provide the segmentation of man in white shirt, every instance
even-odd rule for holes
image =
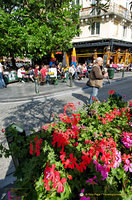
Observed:
[[[4,86],[6,88],[7,87],[3,78],[3,65],[4,64],[0,63],[0,86],[3,90]]]
[[[69,68],[69,74],[73,75],[71,76],[73,77],[75,73],[75,68],[73,63]]]
[[[20,82],[25,83],[24,78],[24,76],[25,72],[24,67],[20,67],[22,68],[19,68],[17,72],[17,76]]]

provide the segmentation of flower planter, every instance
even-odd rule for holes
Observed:
[[[18,150],[22,153],[18,153],[18,158],[24,157],[23,161],[17,170],[17,176],[19,188],[17,192],[25,200],[39,200],[43,199],[48,200],[62,199],[69,200],[112,200],[128,200],[132,198],[132,188],[131,184],[132,180],[132,156],[131,152],[132,144],[131,120],[132,116],[132,112],[131,103],[128,104],[121,99],[116,100],[112,95],[114,95],[116,91],[109,91],[110,97],[107,102],[99,103],[95,101],[92,105],[85,105],[85,107],[77,112],[75,112],[75,104],[69,103],[64,106],[64,113],[59,115],[55,122],[43,126],[39,132],[26,137],[26,141],[23,144],[23,148]]]

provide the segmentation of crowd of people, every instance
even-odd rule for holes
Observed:
[[[25,83],[26,78],[30,79],[33,83],[34,82],[36,78],[38,85],[42,85],[45,83],[49,84],[51,80],[54,81],[57,79],[62,79],[67,77],[68,74],[68,79],[73,79],[80,80],[86,77],[89,77],[89,80],[87,84],[88,86],[92,87],[92,90],[89,103],[92,104],[93,100],[93,98],[96,98],[98,101],[98,94],[99,88],[103,86],[103,78],[107,77],[109,75],[108,74],[103,68],[103,59],[100,57],[98,57],[94,65],[91,62],[88,66],[86,63],[81,65],[82,64],[78,64],[75,67],[73,63],[70,67],[64,67],[60,64],[59,64],[56,66],[53,62],[51,66],[47,65],[43,65],[39,66],[37,63],[35,66],[35,68],[34,68],[30,66],[25,69],[24,65],[23,67],[22,65],[19,69],[18,67],[17,74],[18,80],[23,83]],[[6,87],[3,76],[2,63],[0,69],[0,87],[2,88]],[[90,71],[90,75],[88,76],[88,74]]]
[[[109,68],[113,67],[113,63],[109,65],[107,64],[104,69],[103,64],[103,58],[99,57],[98,57],[95,63],[90,63],[88,66],[87,63],[83,64],[77,64],[76,67],[73,63],[70,67],[65,66],[64,68],[61,63],[56,65],[57,64],[53,63],[50,65],[46,65],[42,64],[41,66],[37,64],[36,64],[34,68],[31,66],[21,66],[17,71],[17,77],[19,82],[25,83],[27,79],[33,81],[31,82],[35,82],[36,79],[38,84],[38,85],[42,85],[46,84],[55,83],[55,81],[59,79],[66,80],[66,78],[72,80],[70,79],[80,80],[86,77],[88,78],[89,77],[87,84],[89,86],[93,89],[92,90],[89,103],[90,103],[91,105],[95,98],[98,100],[98,95],[99,87],[100,89],[103,85],[103,78],[109,77],[107,71],[109,71]],[[0,87],[2,88],[6,88],[6,82],[4,79],[4,67],[1,62],[0,65]]]
[[[52,65],[43,65],[45,64],[40,65],[36,64],[35,67],[30,66],[21,66],[16,70],[17,80],[20,82],[24,83],[28,81],[30,81],[34,82],[36,78],[39,85],[41,85],[53,83],[58,79],[67,80],[70,78],[68,77],[72,77],[72,79],[80,80],[86,77],[88,77],[88,73],[92,67],[92,65],[82,64],[77,64],[75,68],[74,64],[73,63],[70,67],[64,66],[60,63],[56,65],[54,64],[56,63],[52,63]],[[6,75],[6,70],[4,70],[4,65],[1,64],[1,73],[3,77],[1,80],[2,80],[0,87],[4,89],[5,85],[2,86],[2,82],[6,84],[7,81],[4,75],[5,73]],[[2,68],[3,66],[3,70]]]

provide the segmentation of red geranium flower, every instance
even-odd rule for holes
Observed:
[[[132,106],[132,101],[129,101],[129,106]]]
[[[68,177],[71,181],[72,180],[72,176],[70,175],[68,175]]]
[[[60,175],[59,171],[55,171],[55,169],[56,165],[54,164],[52,164],[52,167],[49,167],[49,162],[48,162],[45,169],[44,173],[44,177],[43,182],[44,182],[44,186],[48,192],[50,189],[49,183],[50,183],[52,184],[53,182],[53,188],[56,188],[57,186],[57,192],[60,193],[64,191],[63,184],[64,183],[66,182],[66,178],[62,177],[64,178],[60,179]]]
[[[115,92],[115,90],[110,90],[108,93],[111,95],[113,95]]]
[[[55,189],[57,185],[57,192],[60,193],[64,191],[63,184],[64,183],[66,182],[66,178],[62,178],[61,181],[59,176],[57,182],[53,184],[53,186]]]

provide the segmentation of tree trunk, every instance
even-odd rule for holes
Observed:
[[[16,65],[16,61],[13,54],[11,53],[10,53],[12,65],[12,66],[15,70],[17,68]]]

